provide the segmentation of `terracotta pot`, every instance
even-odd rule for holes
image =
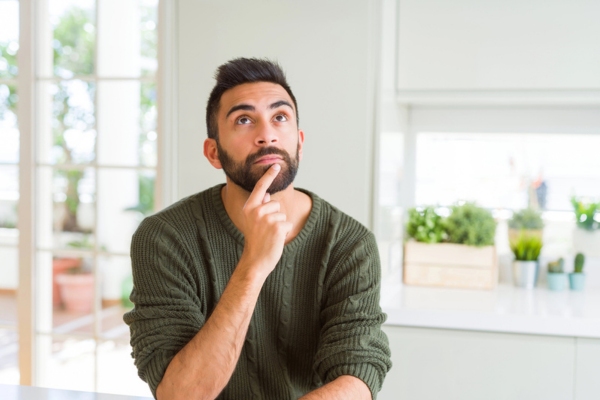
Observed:
[[[85,312],[91,312],[93,308],[94,294],[94,278],[93,274],[86,273],[88,274],[61,274],[56,277],[60,290],[62,301],[66,310],[68,311]]]
[[[53,302],[53,306],[59,306],[61,302],[60,288],[57,282],[56,277],[61,274],[66,273],[69,269],[73,268],[77,268],[81,266],[81,259],[77,258],[54,258],[53,261],[53,286],[52,290]]]

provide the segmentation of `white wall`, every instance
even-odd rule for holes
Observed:
[[[547,89],[576,90],[593,88],[600,89],[600,25],[597,20],[600,13],[600,2],[593,0],[452,0],[400,0],[398,88],[402,90],[488,90],[493,89],[512,90],[516,89],[531,90]]]
[[[378,40],[376,32],[379,2],[355,0],[308,1],[178,0],[176,14],[177,56],[175,65],[178,83],[176,96],[177,106],[177,192],[173,198],[180,198],[224,181],[223,172],[212,168],[202,155],[202,143],[206,137],[205,108],[208,95],[214,84],[213,75],[219,65],[234,57],[266,57],[278,60],[283,67],[299,104],[300,126],[306,134],[304,156],[295,185],[311,190],[365,224],[370,225],[375,82],[375,64]]]

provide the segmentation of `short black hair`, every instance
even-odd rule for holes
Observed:
[[[284,72],[278,63],[266,59],[250,58],[236,58],[218,67],[215,75],[216,83],[210,94],[206,109],[206,121],[208,137],[214,139],[218,140],[218,114],[221,98],[224,92],[236,86],[247,83],[264,82],[269,82],[277,84],[283,87],[292,99],[295,109],[297,123],[299,126],[299,118],[296,98],[288,84]]]

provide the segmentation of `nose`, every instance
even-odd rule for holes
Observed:
[[[263,147],[272,145],[278,142],[278,138],[276,129],[268,123],[262,123],[257,126],[257,134],[255,138],[255,145]]]

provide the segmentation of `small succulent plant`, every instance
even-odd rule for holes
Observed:
[[[562,257],[557,260],[549,262],[548,265],[548,272],[551,273],[563,273],[564,271],[564,260]]]
[[[579,253],[575,256],[574,267],[574,272],[577,273],[582,273],[585,261],[585,257],[584,254],[580,253]]]

